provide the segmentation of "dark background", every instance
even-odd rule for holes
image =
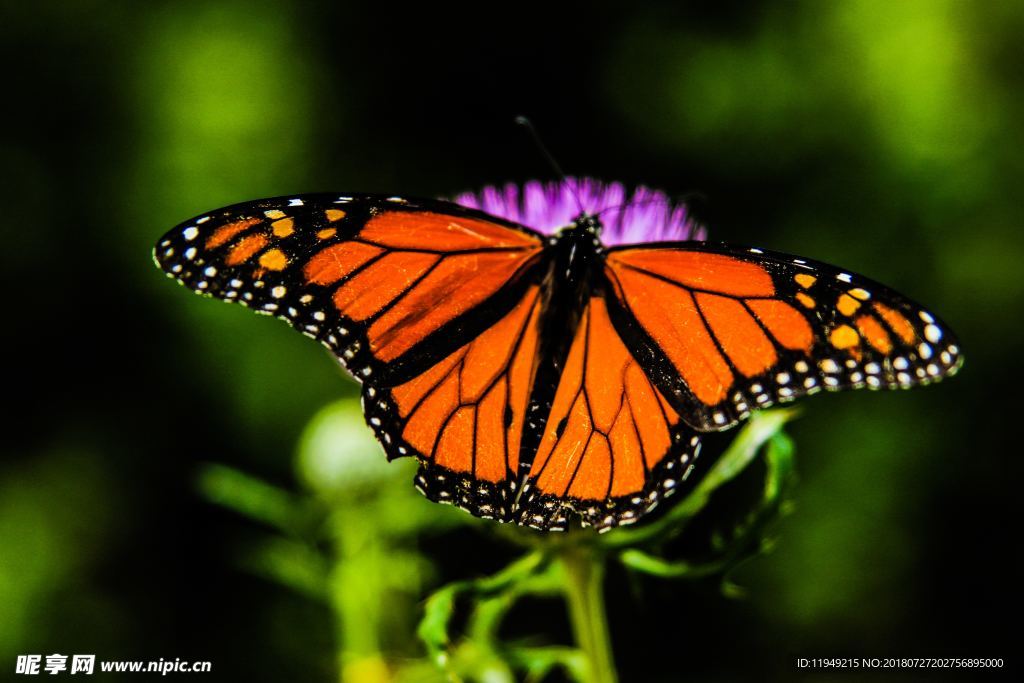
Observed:
[[[688,198],[712,237],[835,262],[892,286],[937,311],[960,336],[967,364],[954,380],[912,392],[845,394],[807,400],[792,433],[800,472],[796,511],[780,525],[775,551],[744,566],[732,578],[748,592],[742,601],[723,598],[716,582],[674,583],[610,574],[612,635],[623,680],[833,680],[833,674],[796,671],[795,657],[858,656],[1000,657],[1017,660],[1021,611],[1019,420],[1024,180],[1024,7],[1017,3],[898,2],[764,4],[593,3],[581,8],[517,3],[395,7],[388,3],[160,2],[4,3],[2,182],[6,428],[0,475],[0,672],[12,673],[17,653],[95,653],[103,659],[210,659],[218,680],[324,681],[334,679],[334,617],[328,606],[248,570],[239,557],[268,530],[210,502],[196,488],[203,463],[224,463],[304,497],[310,487],[296,471],[296,445],[306,423],[325,404],[356,391],[321,349],[275,321],[187,294],[152,267],[150,247],[170,226],[208,209],[262,196],[329,190],[438,196],[500,182],[552,177],[550,169],[512,118],[528,114],[568,173],[651,185]],[[421,550],[438,566],[428,586],[497,569],[512,553],[484,525],[433,537]],[[552,640],[568,637],[557,603],[516,615],[517,627]],[[859,673],[841,679],[882,680],[887,675]]]

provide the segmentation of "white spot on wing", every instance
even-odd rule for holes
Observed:
[[[819,366],[823,372],[830,373],[834,373],[839,372],[840,368],[838,364],[832,359],[825,359],[819,362]]]

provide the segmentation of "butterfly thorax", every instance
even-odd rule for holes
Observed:
[[[559,230],[550,239],[550,247],[547,251],[548,265],[546,274],[542,281],[544,299],[543,324],[551,324],[551,332],[557,332],[560,339],[571,339],[581,316],[588,296],[594,292],[603,258],[604,248],[599,238],[602,227],[597,217],[582,213],[572,224]]]
[[[553,274],[556,278],[575,283],[587,282],[595,264],[599,262],[603,247],[600,241],[602,225],[597,217],[589,214],[581,214],[571,224],[556,231],[549,241]]]

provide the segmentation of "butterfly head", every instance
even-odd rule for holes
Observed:
[[[573,227],[579,230],[587,233],[599,238],[601,234],[603,226],[599,219],[596,215],[586,213],[582,213],[574,219]]]
[[[556,237],[561,238],[571,237],[576,239],[585,238],[596,243],[600,238],[603,227],[603,225],[596,215],[583,212],[574,218],[572,223],[556,230]]]

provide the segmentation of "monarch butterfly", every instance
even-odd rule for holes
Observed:
[[[252,201],[207,213],[175,227],[158,242],[153,256],[165,273],[195,291],[275,315],[326,346],[361,383],[364,414],[390,458],[414,455],[421,463],[414,483],[430,500],[458,505],[475,515],[549,530],[564,529],[572,518],[602,531],[638,520],[687,478],[700,449],[700,433],[729,429],[755,410],[825,389],[904,387],[926,384],[956,372],[962,361],[955,339],[943,323],[916,303],[877,283],[830,265],[765,250],[699,241],[698,228],[661,193],[640,189],[627,202],[621,185],[569,179],[560,184],[516,186],[459,197],[459,203],[370,195],[317,194]],[[547,235],[534,228],[561,228]]]

